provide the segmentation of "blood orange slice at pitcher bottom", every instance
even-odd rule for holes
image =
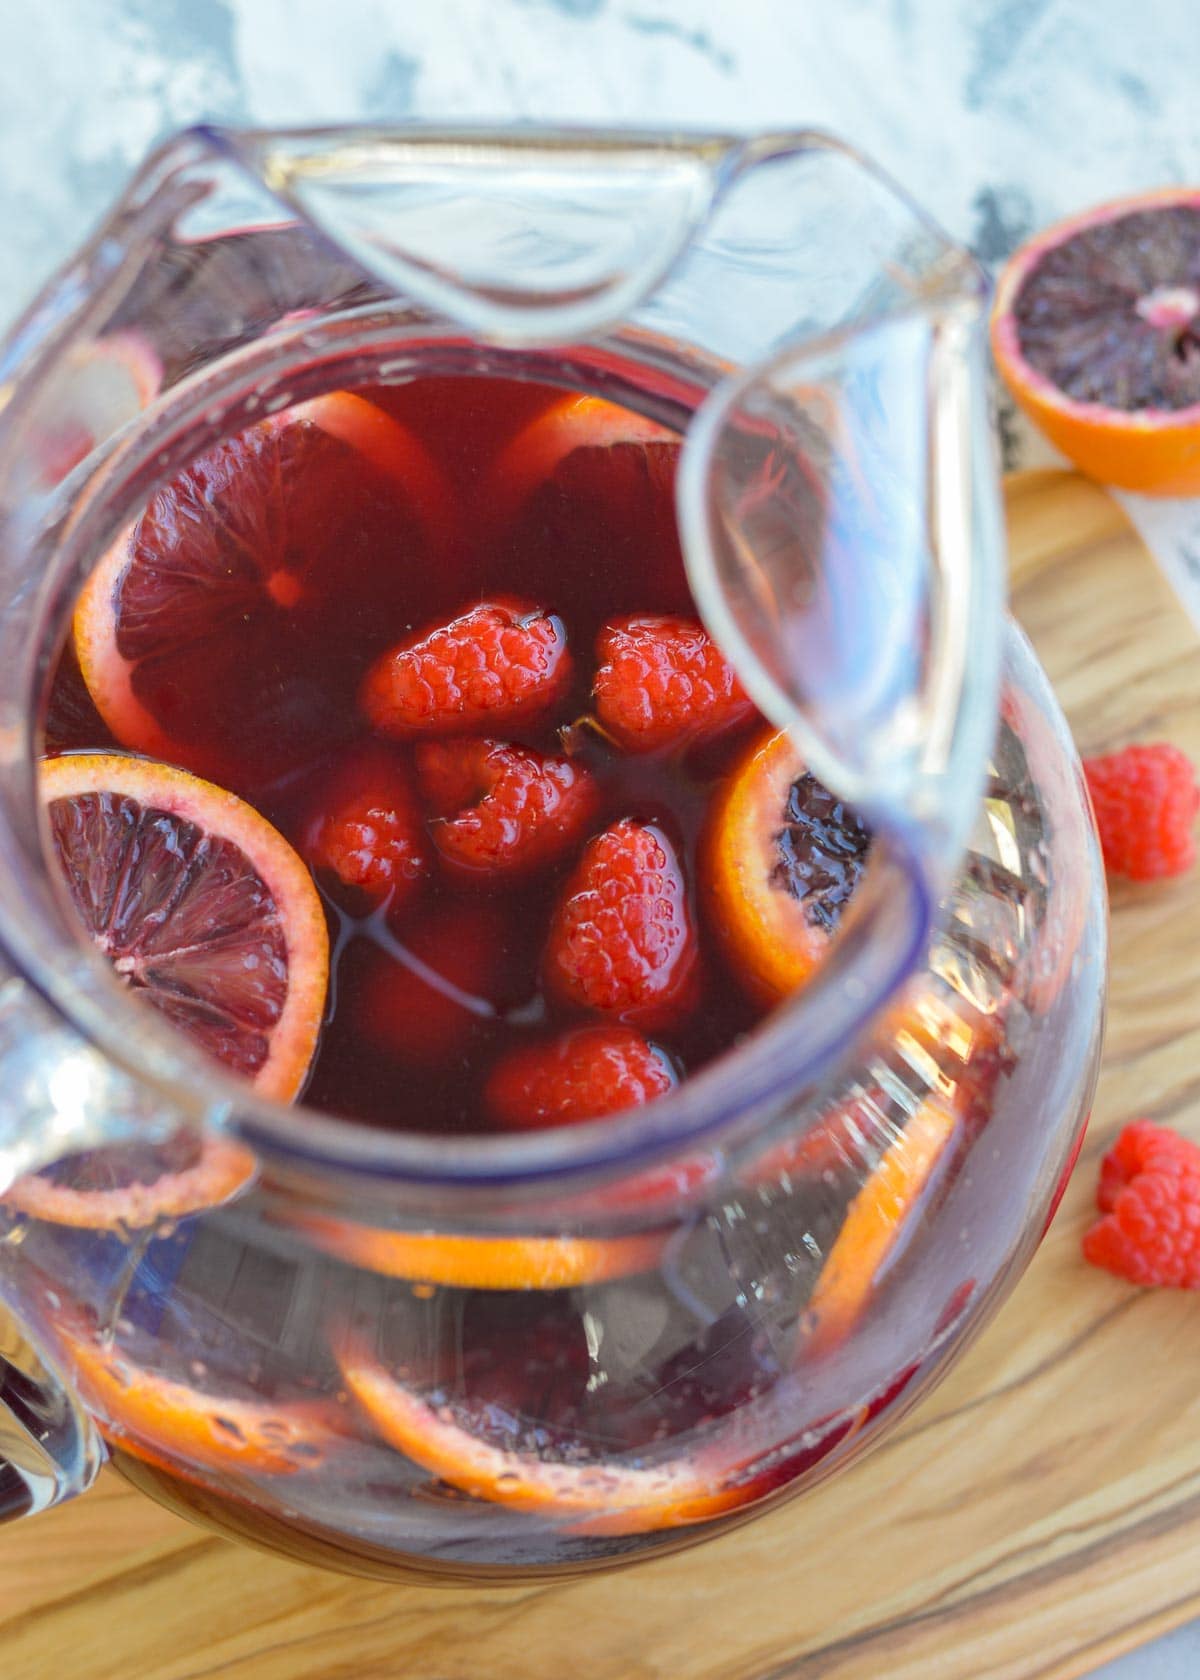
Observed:
[[[759,1478],[740,1478],[730,1466],[710,1464],[702,1452],[646,1464],[615,1457],[586,1460],[544,1457],[484,1438],[447,1403],[424,1397],[396,1377],[360,1345],[349,1339],[338,1352],[345,1383],[385,1440],[440,1480],[475,1498],[515,1510],[555,1519],[573,1519],[576,1533],[627,1535],[698,1524],[738,1508],[765,1490]]]
[[[131,1355],[74,1325],[61,1324],[58,1329],[73,1358],[74,1376],[90,1409],[97,1415],[106,1438],[146,1461],[169,1469],[248,1472],[255,1475],[311,1474],[349,1441],[335,1406],[319,1400],[268,1400],[230,1393],[212,1393],[135,1361]]]

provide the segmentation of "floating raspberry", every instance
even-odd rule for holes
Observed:
[[[1097,1202],[1104,1216],[1084,1235],[1083,1250],[1086,1260],[1140,1285],[1200,1289],[1200,1147],[1171,1130],[1143,1119],[1127,1126],[1103,1160]]]
[[[1200,802],[1193,766],[1185,754],[1169,743],[1130,746],[1114,754],[1085,760],[1084,769],[1093,804],[1105,862],[1109,872],[1136,880],[1147,880],[1177,875],[1189,869],[1196,859],[1192,828]]]
[[[597,644],[598,665],[594,688],[597,719],[621,746],[632,752],[643,752],[675,746],[722,731],[750,718],[754,708],[723,655],[698,623],[685,619],[661,616],[635,616],[612,621],[601,631]]]
[[[569,759],[487,739],[466,737],[419,746],[416,759],[422,790],[440,817],[430,825],[430,834],[444,863],[454,874],[474,878],[525,876],[556,861],[583,835],[597,808],[596,784],[589,772]]]
[[[392,751],[374,744],[357,750],[337,768],[321,795],[319,806],[306,824],[301,841],[301,850],[315,872],[331,874],[345,887],[377,903],[390,896],[394,906],[408,901],[429,871],[429,851],[407,770]]]
[[[487,1083],[485,1099],[492,1116],[503,1126],[515,1129],[535,1129],[590,1119],[646,1104],[670,1090],[677,1081],[666,1054],[629,1027],[600,1025],[575,1029],[554,1040],[516,1049],[497,1063]]]
[[[698,952],[681,867],[672,844],[658,827],[623,819],[590,841],[567,884],[552,921],[544,962],[547,988],[564,1003],[603,1013],[651,1031],[679,1019],[694,1003],[698,987]]]
[[[393,737],[463,733],[516,725],[542,715],[560,697],[569,681],[571,663],[561,620],[534,607],[512,602],[495,602],[478,605],[448,623],[424,631],[384,653],[369,669],[360,693],[360,706],[373,727]]]

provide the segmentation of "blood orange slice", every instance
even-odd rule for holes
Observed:
[[[604,1282],[653,1269],[661,1259],[668,1237],[662,1232],[603,1238],[556,1236],[486,1236],[437,1232],[406,1232],[359,1225],[322,1215],[288,1212],[286,1221],[317,1247],[343,1261],[382,1275],[453,1288],[484,1290],[557,1290]]]
[[[702,874],[711,922],[732,966],[752,996],[768,1006],[807,982],[820,966],[843,911],[866,865],[871,835],[852,811],[808,774],[787,734],[781,731],[756,740],[728,776],[714,803],[703,848]]]
[[[105,722],[121,744],[230,783],[276,779],[339,741],[352,725],[354,693],[364,669],[407,622],[435,607],[450,568],[427,564],[446,544],[455,502],[425,445],[399,423],[354,393],[336,392],[264,420],[199,457],[162,490],[101,560],[81,595],[74,619],[74,643],[85,682]]]
[[[616,1455],[592,1461],[542,1456],[491,1441],[458,1417],[452,1404],[424,1397],[391,1374],[361,1343],[347,1341],[339,1354],[344,1381],[384,1439],[430,1473],[475,1498],[520,1511],[550,1517],[583,1519],[575,1528],[594,1534],[624,1535],[698,1524],[737,1508],[763,1491],[760,1480],[739,1477],[730,1467],[709,1465],[704,1455],[679,1456],[647,1464]]]
[[[678,452],[679,435],[633,411],[595,397],[570,395],[553,405],[523,428],[498,456],[490,477],[491,509],[500,522],[513,517],[536,487],[550,479],[561,462],[578,449],[603,450],[618,445],[667,445]]]
[[[880,1270],[907,1227],[919,1199],[959,1130],[960,1122],[954,1111],[932,1097],[912,1116],[865,1179],[849,1209],[808,1302],[806,1315],[813,1329],[801,1346],[805,1358],[840,1344],[858,1320],[868,1300]]]
[[[178,1220],[227,1202],[250,1184],[258,1166],[253,1152],[236,1141],[207,1133],[182,1132],[164,1143],[119,1145],[73,1156],[41,1172],[19,1179],[4,1196],[7,1205],[32,1217],[65,1226],[123,1233],[152,1226],[161,1220]]]
[[[1200,491],[1200,189],[1169,189],[1101,206],[1043,231],[1012,258],[998,285],[992,324],[992,343],[999,369],[1019,405],[1078,467],[1101,481],[1149,494],[1194,495]]]
[[[569,562],[572,579],[569,631],[581,642],[590,640],[607,616],[636,612],[687,614],[692,611],[676,523],[674,489],[681,442],[679,435],[633,411],[595,397],[566,396],[531,421],[499,452],[486,478],[481,503],[501,536],[507,529],[512,547],[512,587],[535,599],[561,600],[562,567]]]
[[[250,1079],[261,1094],[288,1102],[300,1092],[317,1044],[328,981],[328,939],[322,906],[307,869],[275,828],[236,796],[173,767],[120,755],[84,753],[44,761],[40,782],[53,850],[84,928],[129,986],[224,1066]]]
[[[75,1328],[58,1325],[74,1363],[74,1378],[107,1439],[153,1464],[223,1472],[233,1470],[262,1475],[286,1475],[317,1470],[349,1438],[332,1407],[319,1402],[263,1400],[234,1394],[207,1392],[134,1361],[127,1353]]]

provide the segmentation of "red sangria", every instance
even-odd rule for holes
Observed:
[[[463,375],[339,390],[275,412],[194,458],[122,531],[88,578],[48,702],[41,783],[53,849],[81,923],[128,988],[257,1093],[364,1127],[462,1142],[600,1127],[672,1098],[822,975],[875,861],[871,825],[809,772],[792,741],[759,714],[692,601],[674,511],[679,434],[616,402],[523,379]],[[871,1053],[799,1122],[785,1103],[734,1154],[701,1141],[502,1221],[349,1212],[281,1176],[243,1140],[183,1131],[167,1149],[130,1144],[72,1157],[16,1184],[7,1203],[40,1270],[90,1279],[55,1327],[79,1388],[127,1475],[208,1522],[309,1558],[360,1569],[518,1570],[616,1559],[691,1536],[838,1461],[936,1365],[973,1302],[980,1270],[947,1263],[936,1295],[905,1259],[914,1229],[948,1233],[976,1214],[971,1169],[986,1130],[1013,1125],[1023,1022],[1058,1006],[1069,975],[1031,990],[1015,933],[1046,918],[1045,889],[1023,871],[1038,799],[1018,730],[1005,728],[993,768],[988,814],[1009,847],[973,855],[926,971],[900,995]],[[848,1403],[842,1365],[852,1339],[865,1346]]]

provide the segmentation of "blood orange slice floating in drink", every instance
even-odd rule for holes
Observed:
[[[254,810],[230,793],[176,768],[123,755],[81,753],[48,760],[40,771],[53,851],[84,929],[128,985],[223,1066],[250,1079],[261,1094],[290,1102],[304,1083],[320,1031],[328,973],[328,940],[323,910],[307,869],[281,835]]]
[[[84,928],[128,985],[222,1064],[251,1079],[261,1093],[286,1102],[294,1098],[304,1083],[320,1031],[328,973],[328,942],[323,910],[308,873],[288,844],[258,813],[231,794],[172,767],[120,754],[70,754],[43,763],[41,775],[53,850]],[[184,1130],[166,1143],[118,1145],[78,1155],[16,1182],[4,1197],[8,1206],[38,1219],[81,1228],[126,1231],[184,1217],[227,1201],[253,1181],[256,1164],[253,1152],[234,1140]]]
[[[634,411],[594,397],[574,394],[562,398],[525,426],[498,454],[485,480],[481,503],[497,533],[510,533],[512,586],[533,595],[559,600],[564,563],[569,562],[572,579],[569,625],[572,635],[591,640],[605,618],[626,612],[688,613],[690,601],[676,523],[674,489],[681,444],[680,435]]]
[[[733,969],[754,999],[768,1006],[808,982],[821,965],[842,914],[867,863],[871,835],[855,814],[808,773],[786,732],[778,732],[752,743],[715,798],[704,847],[702,871],[711,923]]]
[[[258,788],[326,750],[346,733],[361,672],[414,614],[436,611],[454,567],[427,563],[451,547],[454,500],[432,455],[412,433],[360,396],[337,391],[266,419],[200,455],[163,489],[103,557],[81,595],[74,620],[75,645],[85,682],[105,722],[121,744],[230,783],[252,777]]]
[[[561,463],[577,450],[606,450],[618,445],[666,445],[677,454],[679,435],[631,410],[595,397],[572,394],[551,406],[522,429],[501,452],[493,466],[489,483],[492,512],[501,520],[512,518],[534,489],[551,478]]]

